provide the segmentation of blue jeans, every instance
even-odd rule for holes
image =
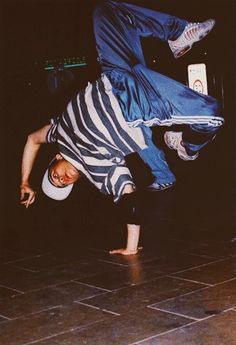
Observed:
[[[141,45],[140,38],[151,36],[156,37],[164,41],[176,39],[183,31],[188,21],[173,16],[126,3],[118,3],[108,0],[96,8],[94,14],[94,29],[99,59],[102,70],[111,81],[114,93],[117,97],[127,123],[131,126],[150,127],[156,125],[163,126],[170,126],[174,124],[187,124],[188,129],[183,135],[184,142],[188,150],[194,153],[198,151],[210,141],[223,123],[223,119],[219,115],[219,106],[216,100],[212,97],[200,94],[180,83],[147,68],[145,62]],[[149,127],[144,133],[149,144],[148,148],[138,153],[141,157],[150,167],[157,181],[164,183],[173,182],[174,176],[165,160],[164,153],[153,144]]]

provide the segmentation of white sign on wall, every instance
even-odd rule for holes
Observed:
[[[201,64],[192,64],[188,65],[188,83],[190,88],[193,89],[193,90],[206,95],[208,94],[207,82],[206,65],[203,63],[199,63]]]

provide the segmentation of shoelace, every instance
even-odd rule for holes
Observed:
[[[198,33],[200,23],[198,22],[196,23],[190,23],[186,26],[184,34],[184,37],[182,37],[188,39],[186,40],[191,40],[195,38],[196,37],[196,33]]]

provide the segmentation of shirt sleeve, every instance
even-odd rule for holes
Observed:
[[[124,187],[128,184],[135,186],[132,176],[129,170],[126,166],[114,166],[109,172],[102,186],[101,190],[103,193],[113,195],[114,201],[114,202],[118,202],[122,194]]]
[[[50,127],[48,132],[46,138],[47,143],[53,143],[57,141],[58,131],[59,117],[55,117],[57,118],[53,118],[50,120],[51,126],[52,127]]]

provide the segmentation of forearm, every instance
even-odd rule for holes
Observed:
[[[22,158],[21,175],[21,184],[29,183],[29,180],[32,169],[38,152],[40,148],[41,144],[37,143],[34,142],[31,135],[29,135],[27,139],[27,141],[25,145]]]
[[[116,249],[109,252],[112,254],[132,255],[137,253],[139,249],[138,245],[139,241],[140,233],[140,217],[139,212],[135,198],[135,194],[131,195],[135,190],[135,186],[129,184],[124,187],[121,199],[118,204],[119,210],[122,217],[127,225],[127,238],[126,247],[124,248]]]
[[[41,144],[46,143],[46,136],[49,129],[51,125],[46,125],[35,132],[30,134],[27,139],[27,141],[24,148],[22,159],[21,176],[22,176],[21,181],[22,184],[30,182],[29,181],[30,175],[37,155],[39,150],[41,146]]]
[[[28,136],[27,141],[25,145],[22,158],[21,175],[20,196],[21,202],[26,208],[35,201],[35,197],[36,193],[31,187],[29,182],[30,176],[38,151],[40,148],[41,144],[46,142],[46,136],[47,132],[51,125],[47,125],[42,128]]]

